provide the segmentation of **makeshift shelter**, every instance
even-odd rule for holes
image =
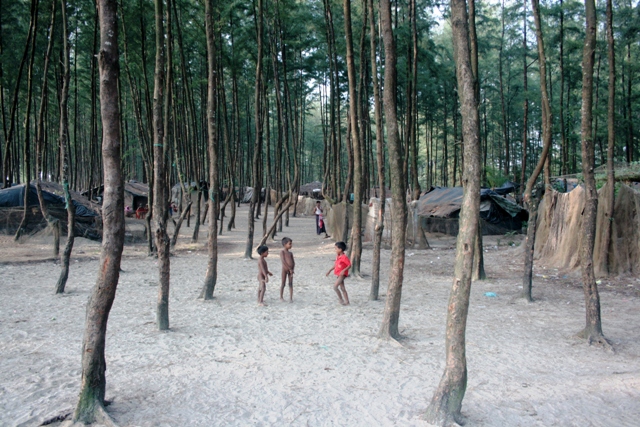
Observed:
[[[75,236],[88,238],[94,240],[100,240],[102,236],[102,223],[99,207],[80,194],[81,193],[71,191],[72,202],[75,207],[75,223],[74,232]],[[0,190],[0,232],[4,234],[15,234],[22,220],[24,211],[24,193],[27,186],[23,184]],[[59,220],[62,228],[62,233],[67,233],[67,213],[62,186],[58,184],[44,181],[41,185],[43,198],[51,216]],[[28,187],[27,234],[33,234],[47,227],[47,223],[42,214],[34,181]]]
[[[149,186],[144,183],[140,183],[136,181],[129,181],[124,184],[124,202],[125,206],[128,206],[134,211],[140,207],[145,208],[148,204],[148,200]],[[104,190],[104,185],[101,185],[90,190],[84,191],[81,195],[87,198],[91,197],[91,200],[101,204]]]
[[[463,187],[437,187],[426,193],[416,202],[415,213],[419,219],[419,226],[426,232],[433,233],[437,232],[456,236],[459,228],[458,222],[462,201]],[[499,235],[514,231],[520,232],[522,228],[522,222],[528,220],[528,212],[515,203],[490,189],[481,189],[480,199],[480,213],[483,235]]]
[[[315,199],[323,199],[322,192],[322,183],[318,181],[314,181],[300,186],[299,191],[299,195],[309,197]]]
[[[607,192],[610,191],[608,185],[598,191],[598,208],[596,224],[596,238],[593,257],[594,270],[597,276],[628,274],[640,275],[640,192],[624,184],[618,184],[615,199],[612,236],[610,248],[603,248],[603,236],[608,220],[604,214],[607,208]],[[584,186],[580,186],[568,193],[560,193],[553,190],[545,195],[539,206],[538,225],[535,250],[536,257],[548,266],[569,270],[580,268],[579,250],[582,237],[581,229],[584,205]]]

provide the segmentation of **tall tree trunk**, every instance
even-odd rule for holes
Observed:
[[[505,19],[504,0],[502,1],[501,18],[502,31],[499,52],[499,72],[500,94],[501,107],[504,148],[505,157],[504,170],[505,176],[509,177],[510,171],[510,145],[508,131],[508,126],[504,92],[503,71],[503,49],[505,33]]]
[[[255,108],[255,127],[256,131],[252,172],[253,178],[253,193],[249,208],[248,219],[248,233],[244,257],[246,259],[252,258],[255,223],[255,211],[260,199],[261,185],[261,181],[259,171],[260,154],[262,149],[263,129],[263,80],[262,76],[263,58],[263,0],[258,0],[258,5],[257,16],[255,17],[257,33],[257,53],[255,81],[255,94],[254,98]]]
[[[11,167],[12,157],[12,153],[11,148],[14,136],[16,126],[15,125],[18,107],[18,98],[20,90],[22,76],[24,68],[28,61],[29,54],[29,50],[32,40],[35,36],[35,29],[37,18],[38,0],[31,0],[30,14],[31,15],[27,39],[25,45],[16,80],[9,117],[9,130],[5,137],[3,155],[2,180],[3,188],[9,188],[13,182],[13,171]]]
[[[44,143],[45,139],[44,118],[46,105],[48,97],[48,71],[50,63],[50,58],[53,46],[56,8],[57,1],[53,1],[51,7],[51,19],[49,29],[49,37],[47,49],[45,57],[40,103],[37,119],[36,128],[36,149],[35,172],[36,181],[35,185],[42,214],[46,221],[54,236],[53,257],[59,257],[60,233],[60,223],[58,219],[50,215],[49,211],[43,197],[41,186],[42,158],[43,150],[46,148]]]
[[[521,173],[520,180],[520,187],[521,191],[525,186],[527,158],[528,142],[528,110],[529,106],[528,99],[528,75],[527,52],[527,0],[523,0],[524,11],[523,15],[523,89],[524,93],[523,114],[523,128],[522,151]]]
[[[356,88],[356,77],[353,48],[350,0],[343,0],[345,24],[346,54],[349,88],[349,104],[351,131],[353,151],[353,163],[354,167],[353,182],[354,193],[353,206],[353,222],[351,230],[351,259],[352,267],[351,272],[356,277],[361,277],[360,266],[362,251],[362,240],[361,236],[362,222],[362,183],[363,179],[362,172],[362,156],[359,121],[358,102],[357,103],[358,96]]]
[[[63,65],[62,88],[60,96],[60,126],[59,135],[60,157],[62,161],[62,171],[61,178],[67,212],[67,222],[68,228],[66,245],[61,257],[61,272],[56,287],[56,293],[63,293],[68,278],[70,257],[74,245],[75,211],[76,209],[71,198],[69,187],[69,169],[70,165],[69,152],[69,130],[68,107],[68,101],[70,78],[69,58],[70,54],[70,49],[68,41],[68,31],[66,9],[66,0],[61,0],[62,31],[63,43]]]
[[[607,160],[607,184],[608,188],[605,217],[605,225],[602,248],[606,251],[606,256],[602,257],[604,265],[601,266],[601,270],[611,274],[610,268],[613,260],[611,249],[615,195],[615,174],[613,160],[614,162],[615,136],[615,86],[616,80],[615,69],[615,44],[613,32],[613,13],[612,0],[607,0],[606,7],[606,30],[608,53],[609,70],[608,81],[608,101],[607,124],[608,135]]]
[[[628,119],[627,126],[627,136],[626,153],[627,163],[632,163],[634,160],[633,126],[632,101],[632,83],[633,79],[632,77],[633,71],[631,57],[631,42],[628,40],[627,47],[627,63],[629,64],[627,84],[627,115]]]
[[[31,50],[27,74],[27,92],[26,96],[27,100],[24,125],[24,155],[25,169],[24,173],[25,177],[25,186],[23,202],[23,217],[14,237],[14,241],[18,241],[23,234],[26,233],[26,227],[28,222],[30,185],[30,174],[31,170],[30,165],[31,125],[30,123],[31,115],[33,79],[33,73],[36,45],[36,39],[38,23],[37,4],[36,0],[35,11],[31,18],[32,25],[30,26],[31,38]]]
[[[569,172],[569,148],[565,129],[564,106],[564,36],[564,11],[563,0],[560,0],[560,9],[559,36],[560,40],[559,55],[560,90],[560,109],[559,114],[561,133],[561,148],[562,152],[561,159],[561,175],[567,175]]]
[[[108,316],[114,300],[119,277],[121,256],[124,242],[124,186],[121,169],[120,148],[120,116],[117,83],[119,71],[118,56],[118,32],[115,0],[98,0],[101,39],[99,56],[100,76],[100,94],[103,131],[102,158],[104,165],[103,236],[99,271],[97,280],[88,303],[82,347],[82,375],[80,396],[72,420],[87,424],[96,422],[109,425],[109,417],[104,410],[106,381],[105,339]]]
[[[417,21],[416,0],[410,0],[410,6],[412,45],[412,61],[411,78],[412,80],[410,97],[411,99],[411,108],[410,112],[411,116],[409,134],[409,140],[411,155],[411,178],[413,190],[412,195],[412,200],[417,200],[420,198],[421,190],[418,178],[418,143],[416,134],[418,113],[417,115],[417,91],[418,49]]]
[[[165,162],[165,155],[167,140],[165,121],[169,119],[165,115],[166,108],[165,103],[165,34],[163,22],[163,0],[154,0],[155,8],[156,53],[155,60],[153,108],[154,161],[153,216],[155,240],[158,253],[158,265],[159,281],[156,317],[157,326],[159,330],[169,330],[169,324],[170,249],[170,243],[166,228],[167,214],[167,176]]]
[[[390,181],[391,185],[393,214],[391,266],[388,289],[383,318],[379,334],[380,338],[389,338],[398,339],[400,336],[398,328],[405,258],[407,210],[405,195],[406,178],[403,174],[403,160],[398,128],[396,95],[397,91],[397,61],[395,41],[392,26],[390,0],[380,0],[380,20],[385,52],[385,79],[383,96],[387,130],[389,161],[391,176]]]
[[[370,49],[374,99],[374,109],[376,128],[376,155],[378,175],[378,182],[380,203],[376,219],[374,241],[372,267],[372,280],[369,300],[377,300],[379,293],[380,269],[380,258],[384,225],[385,205],[386,199],[384,149],[384,142],[382,118],[382,108],[380,98],[380,92],[378,80],[377,53],[377,36],[374,15],[373,0],[367,0],[369,11]]]
[[[439,425],[449,425],[455,421],[462,424],[461,407],[467,384],[466,346],[465,337],[474,254],[474,242],[479,224],[480,180],[480,156],[478,136],[479,119],[473,72],[471,68],[466,0],[451,0],[453,46],[463,127],[464,154],[463,197],[460,218],[460,226],[456,246],[456,257],[453,282],[448,307],[446,335],[446,365],[438,387],[433,396],[426,414],[427,421]]]
[[[552,124],[546,78],[546,60],[541,22],[539,0],[532,0],[532,8],[536,30],[536,36],[538,48],[538,58],[540,73],[541,107],[542,111],[542,127],[543,149],[535,169],[527,182],[523,197],[523,203],[531,212],[534,206],[528,206],[532,196],[533,187],[543,168],[546,162],[551,144],[552,132]],[[532,279],[533,257],[535,241],[536,224],[529,220],[529,226],[534,228],[528,231],[525,244],[530,249],[525,250],[523,281],[523,289],[522,298],[528,301],[532,301]],[[537,218],[537,214],[534,214],[533,220]]]
[[[478,118],[479,116],[479,107],[480,91],[479,78],[478,55],[478,47],[475,18],[475,0],[469,0],[468,11],[469,9],[469,32],[470,54],[471,67],[474,79],[474,91],[476,98],[476,103],[478,110]],[[477,234],[474,245],[474,262],[472,280],[484,280],[487,278],[484,265],[482,229],[481,225],[482,223],[479,218],[480,223],[477,229]],[[478,122],[477,133],[479,151],[481,146],[480,129],[480,125]],[[463,161],[464,159],[464,150],[463,152]],[[462,166],[464,167],[464,162]]]
[[[218,162],[217,153],[218,148],[217,109],[217,83],[216,72],[218,68],[215,36],[216,32],[214,15],[217,4],[214,0],[205,0],[205,18],[207,45],[207,65],[208,69],[207,84],[207,124],[209,167],[209,192],[208,203],[210,214],[207,245],[208,253],[208,262],[201,297],[205,300],[212,299],[217,280],[217,270],[218,252],[217,241],[218,237],[217,222],[219,198],[218,187]]]
[[[592,116],[593,78],[596,38],[596,12],[594,0],[585,0],[586,28],[582,65],[583,73],[582,92],[581,131],[582,167],[585,189],[585,200],[581,230],[582,238],[580,242],[580,260],[584,293],[585,297],[586,325],[579,335],[587,340],[589,344],[596,344],[606,347],[611,347],[602,333],[600,302],[593,264],[593,255],[596,227],[596,220],[598,199],[594,173],[595,161],[594,145],[592,135]]]

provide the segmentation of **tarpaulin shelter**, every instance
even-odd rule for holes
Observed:
[[[458,223],[463,194],[463,187],[436,187],[421,196],[416,203],[414,213],[419,217],[419,226],[426,232],[437,232],[456,236],[459,228]],[[481,189],[480,200],[480,213],[483,235],[498,235],[513,231],[521,232],[522,222],[528,220],[528,212],[515,203],[490,189]]]
[[[594,273],[598,276],[631,274],[636,276],[640,274],[640,192],[624,184],[618,184],[616,190],[612,228],[612,240],[608,248],[603,247],[604,233],[610,220],[604,215],[608,208],[608,196],[609,186],[605,186],[598,191],[598,201],[596,225],[596,237],[593,256]],[[580,267],[579,249],[582,236],[581,230],[584,206],[584,186],[579,186],[569,193],[560,193],[552,190],[543,197],[539,209],[535,251],[536,257],[547,265],[565,270],[573,270]]]
[[[78,237],[84,237],[95,240],[100,240],[102,235],[102,222],[99,207],[80,194],[81,193],[71,191],[72,202],[75,207],[75,223],[74,234]],[[7,234],[15,234],[22,220],[24,211],[24,193],[27,186],[23,184],[0,190],[0,232]],[[62,186],[58,184],[49,182],[41,183],[43,199],[51,216],[59,220],[62,227],[62,232],[67,233],[67,214]],[[27,233],[32,234],[46,228],[47,224],[41,212],[35,183],[31,183],[28,188]]]
[[[146,207],[148,204],[148,198],[149,188],[148,184],[142,183],[135,181],[129,181],[124,184],[124,202],[125,206],[129,206],[134,211],[140,207]],[[102,199],[104,190],[104,185],[101,185],[90,190],[83,192],[82,195],[86,197],[90,197],[98,203],[102,203]]]

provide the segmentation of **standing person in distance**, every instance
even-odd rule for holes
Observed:
[[[321,202],[317,200],[315,209],[316,223],[316,227],[317,235],[319,235],[324,232],[325,236],[325,238],[329,238],[330,237],[327,232],[325,227],[324,220],[323,210],[321,206]]]

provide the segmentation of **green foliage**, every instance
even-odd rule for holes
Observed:
[[[499,187],[509,180],[509,178],[503,174],[503,172],[491,166],[487,166],[485,169],[486,179],[486,186],[492,188]]]

